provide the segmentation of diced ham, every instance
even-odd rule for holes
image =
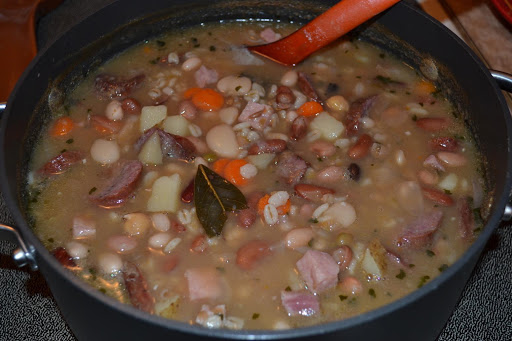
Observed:
[[[257,130],[261,130],[269,124],[270,118],[273,112],[271,107],[268,105],[262,104],[255,102],[249,101],[238,117],[239,122],[250,122],[252,127]]]
[[[95,82],[95,89],[98,94],[101,98],[108,98],[113,99],[121,97],[122,98],[128,97],[132,90],[138,87],[145,79],[145,75],[141,74],[128,79],[112,75],[105,74],[101,74],[96,77]]]
[[[320,308],[318,300],[316,296],[306,291],[281,291],[281,298],[282,304],[289,316],[311,316],[318,312]]]
[[[349,111],[346,117],[345,124],[347,131],[348,136],[355,136],[359,130],[360,126],[360,119],[368,114],[373,105],[376,101],[377,95],[372,96],[368,97],[357,100],[350,105]]]
[[[429,212],[422,215],[405,227],[398,239],[398,246],[410,245],[414,247],[420,247],[426,245],[430,240],[432,236],[437,230],[441,222],[443,216],[443,212],[439,210],[436,210]]]
[[[220,297],[223,293],[223,286],[222,279],[219,273],[215,268],[205,267],[201,268],[191,268],[185,271],[185,277],[187,280],[189,293],[189,297],[191,301],[206,299],[214,300]]]
[[[213,69],[209,69],[203,65],[202,65],[194,74],[196,82],[198,86],[198,87],[203,88],[208,84],[216,83],[218,80],[219,75],[217,71]]]
[[[260,32],[260,36],[265,42],[270,43],[274,42],[280,39],[281,39],[281,35],[275,32],[270,28],[266,28]]]
[[[335,286],[338,281],[338,274],[340,270],[339,266],[332,256],[324,252],[313,250],[308,250],[305,254],[296,264],[297,267],[302,278],[306,283],[310,292],[317,293],[322,292]]]
[[[248,154],[251,155],[263,154],[268,153],[275,154],[283,152],[287,147],[287,142],[281,139],[269,139],[267,140],[260,140],[255,143],[248,148]]]
[[[440,163],[436,156],[432,154],[433,155],[429,155],[425,160],[424,159],[423,166],[428,167],[430,167],[436,170],[438,170],[444,172],[445,170],[445,169]]]
[[[95,237],[96,233],[96,226],[94,221],[83,217],[75,217],[73,220],[72,233],[74,239],[86,239]]]
[[[292,152],[288,151],[285,151],[279,155],[277,162],[276,173],[284,182],[288,184],[293,185],[299,182],[304,175],[308,167],[308,163],[300,157]]]

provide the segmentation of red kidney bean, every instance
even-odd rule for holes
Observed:
[[[288,109],[294,104],[296,97],[290,88],[286,86],[280,86],[277,88],[276,97],[277,109]]]
[[[118,132],[122,128],[123,124],[121,121],[114,121],[110,120],[104,116],[96,115],[91,115],[90,117],[90,121],[95,130],[101,133],[106,134],[113,134]]]
[[[313,142],[312,142],[310,146],[310,150],[315,153],[318,157],[329,157],[335,154],[336,152],[336,148],[332,143],[325,141],[321,140],[317,140]]]
[[[294,140],[298,140],[302,138],[306,135],[308,126],[308,120],[303,116],[298,116],[292,123],[290,129],[290,138]]]
[[[440,205],[445,206],[452,206],[454,203],[453,199],[447,194],[442,192],[439,190],[430,188],[422,187],[422,192],[425,197],[430,200]]]
[[[438,132],[448,128],[450,124],[450,121],[446,118],[421,118],[416,121],[416,125],[420,128],[427,131],[432,132]]]
[[[320,201],[323,195],[328,194],[332,194],[336,192],[332,189],[328,188],[309,184],[297,184],[294,188],[297,195],[305,199],[312,201]]]
[[[307,76],[304,72],[298,72],[298,85],[302,92],[308,97],[312,100],[322,104],[321,101],[320,97],[317,92],[314,88],[311,82]]]
[[[457,153],[447,152],[438,152],[437,154],[437,158],[443,162],[446,165],[450,167],[459,167],[464,165],[467,163],[467,159],[462,155]]]
[[[183,191],[181,195],[181,200],[186,203],[191,203],[194,198],[194,179],[192,179],[185,189]]]
[[[196,253],[201,253],[205,251],[208,247],[208,243],[207,238],[205,235],[201,234],[196,237],[192,242],[190,247],[190,251]]]
[[[437,151],[441,151],[454,152],[458,150],[459,146],[458,141],[451,137],[437,137],[428,141],[428,145],[432,150]]]
[[[338,263],[340,267],[340,271],[343,271],[347,269],[350,265],[352,261],[353,255],[352,249],[348,246],[347,245],[343,245],[332,252],[332,256],[337,263]]]
[[[348,167],[348,174],[351,179],[357,181],[360,179],[360,173],[361,175],[360,167],[355,163],[351,163]]]
[[[74,260],[63,247],[58,247],[52,251],[52,254],[57,260],[60,264],[66,267],[75,267],[76,265],[75,261]]]
[[[459,216],[459,221],[458,228],[459,234],[462,238],[467,239],[471,239],[474,234],[474,217],[473,213],[471,209],[467,198],[460,198],[457,202],[457,208]]]
[[[147,312],[152,313],[154,309],[154,299],[150,294],[147,285],[146,281],[142,274],[138,268],[134,263],[129,262],[125,262],[123,271],[122,272],[125,285],[132,305],[139,309]]]
[[[427,185],[432,185],[430,186],[437,184],[439,180],[439,178],[438,174],[424,169],[423,169],[418,172],[418,179],[423,183]]]
[[[248,154],[251,155],[270,153],[274,154],[283,152],[287,147],[287,142],[281,139],[267,139],[269,140],[259,141],[248,148]]]
[[[135,99],[130,97],[125,99],[121,102],[121,106],[124,112],[128,114],[132,114],[136,115],[140,114],[142,109],[142,105]]]
[[[176,221],[171,221],[171,226],[172,230],[176,232],[177,233],[181,233],[186,232],[186,228],[181,224]]]
[[[261,198],[265,195],[265,193],[260,191],[250,193],[247,197],[247,203],[248,207],[257,210],[258,208],[258,203]]]
[[[238,212],[237,219],[237,224],[242,227],[247,228],[249,228],[256,220],[257,216],[257,212],[255,209],[251,208],[246,208],[248,209],[241,210]]]
[[[47,162],[38,170],[38,173],[44,176],[54,175],[63,173],[67,170],[73,165],[79,162],[84,158],[84,153],[77,151],[65,151]]]
[[[320,181],[326,183],[333,183],[343,179],[344,178],[345,170],[340,167],[336,166],[329,166],[318,172],[317,177],[318,181]]]
[[[238,249],[237,254],[236,262],[239,267],[245,270],[251,270],[255,265],[259,261],[272,253],[269,247],[265,242],[258,240],[254,240],[249,242],[243,246]]]
[[[178,110],[179,114],[186,118],[187,119],[192,120],[196,117],[197,113],[197,109],[192,102],[188,100],[184,100],[179,103]]]
[[[349,157],[353,159],[359,159],[363,158],[368,154],[373,143],[373,141],[371,137],[367,134],[362,134],[358,139],[354,145],[349,148],[348,153]]]

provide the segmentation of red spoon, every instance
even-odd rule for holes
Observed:
[[[288,36],[275,42],[263,45],[253,46],[248,47],[249,50],[255,53],[287,66],[294,66],[319,49],[325,46],[381,12],[392,6],[400,0],[343,0],[295,32]]]

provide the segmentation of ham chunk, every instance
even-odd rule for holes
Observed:
[[[430,241],[431,237],[438,228],[441,222],[443,216],[443,212],[439,210],[436,210],[431,212],[423,214],[418,218],[405,227],[405,228],[399,237],[398,243],[400,246],[408,244],[415,247],[420,247],[425,245]]]
[[[198,87],[203,88],[208,84],[216,83],[218,80],[218,74],[216,70],[206,68],[203,64],[194,74],[196,82],[198,86]]]
[[[260,37],[267,43],[271,43],[281,39],[281,34],[279,34],[275,32],[270,28],[266,28],[260,32]]]
[[[96,227],[95,222],[89,219],[81,217],[75,217],[73,220],[73,224],[72,231],[74,239],[85,239],[94,238],[96,234]]]
[[[193,268],[189,269],[184,273],[188,283],[189,295],[190,300],[192,301],[204,299],[213,300],[220,298],[223,293],[223,281],[218,271],[214,268],[202,267],[204,268]]]
[[[338,281],[339,266],[332,256],[324,252],[313,250],[308,250],[305,254],[296,264],[297,267],[302,278],[306,283],[310,291],[314,293],[319,293],[327,290],[335,286]]]
[[[316,296],[306,291],[281,291],[281,298],[282,304],[286,310],[289,316],[311,316],[318,312],[319,312],[319,304],[318,300]]]
[[[245,107],[242,111],[238,119],[241,122],[250,122],[252,127],[257,130],[261,130],[267,126],[270,122],[270,117],[273,112],[272,108],[268,105],[262,104],[255,102],[250,101]]]

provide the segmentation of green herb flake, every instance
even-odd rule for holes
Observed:
[[[339,295],[340,302],[341,301],[343,301],[347,299],[348,297],[349,296]]]
[[[290,286],[287,286],[284,290],[288,292],[291,292],[292,290]]]
[[[71,138],[65,141],[67,144],[72,144],[74,141],[75,140]]]
[[[358,79],[361,79],[363,77],[359,75],[355,77]]]
[[[314,239],[312,239],[308,242],[308,246],[310,247],[314,247],[313,246]]]
[[[428,250],[427,248],[426,252],[427,256],[432,257],[436,255],[432,250]]]
[[[401,280],[405,278],[406,276],[406,274],[404,270],[402,269],[400,269],[399,275],[398,273],[395,277]]]
[[[448,195],[451,195],[452,193],[450,190],[444,189],[444,193]]]
[[[418,288],[420,288],[425,285],[425,284],[430,278],[431,277],[427,275],[420,277],[420,281],[418,285]]]
[[[380,53],[379,56],[382,60],[383,59],[385,58],[385,54],[384,53]]]
[[[61,154],[67,151],[67,149],[62,149],[60,152]]]
[[[209,49],[211,52],[215,52],[216,51],[216,47],[213,45],[212,44],[209,48]]]
[[[406,91],[405,94],[407,95],[411,95],[411,92],[410,91]]]
[[[224,272],[226,271],[224,267],[216,267],[216,270],[222,273],[226,273]]]
[[[156,43],[159,47],[163,47],[167,44],[166,43],[165,41],[157,40],[156,39]]]
[[[50,243],[54,243],[54,238],[49,238],[46,240]]]
[[[90,195],[96,191],[98,189],[96,187],[92,187],[89,191],[88,194],[89,192],[89,196]]]
[[[372,288],[370,289],[369,289],[368,293],[371,297],[376,298],[376,294],[374,289]]]
[[[323,162],[323,158],[322,157],[318,157],[317,159],[319,162]]]
[[[446,270],[449,266],[447,264],[443,264],[438,268],[439,272],[442,272]]]
[[[241,86],[237,86],[235,89],[236,93],[237,92],[243,87]]]
[[[317,218],[311,218],[307,221],[310,223],[311,223],[315,224],[319,222]]]
[[[87,113],[89,113],[93,111],[91,110],[93,109],[89,108],[87,109]]]
[[[258,313],[253,313],[252,318],[254,320],[258,319],[260,316],[260,314]]]
[[[415,264],[411,264],[413,263],[409,264],[409,268],[414,268],[415,266]]]
[[[99,291],[104,294],[108,293],[107,292],[105,288],[99,288]]]
[[[388,77],[382,76],[383,75],[379,75],[375,77],[375,81],[376,80],[385,85],[395,84],[399,84],[401,83]]]
[[[416,122],[418,119],[417,115],[413,114],[415,115],[411,115],[413,116],[411,117],[414,122]]]

